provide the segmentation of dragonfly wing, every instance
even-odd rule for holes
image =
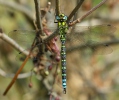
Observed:
[[[21,46],[26,49],[26,48],[30,48],[33,41],[36,35],[36,30],[30,30],[32,31],[26,30],[14,30],[10,32],[9,31],[8,36],[11,38]]]
[[[109,44],[105,42],[106,43],[102,42],[99,42],[90,40],[90,42],[88,42],[87,46],[94,52],[98,55],[103,55],[104,53],[104,55],[112,53],[113,50]]]
[[[23,51],[16,51],[15,54],[15,58],[14,56],[15,60],[19,61],[23,61],[24,60],[26,56],[24,54],[28,53],[26,54],[28,54],[32,44],[35,38],[36,34],[37,31],[35,30],[29,30],[31,31],[27,30],[14,30],[10,32],[9,31],[8,36],[13,39],[16,43],[18,43],[19,46],[23,48]]]
[[[99,53],[102,54],[102,52],[106,50],[106,49],[110,49],[111,50],[107,50],[111,52],[112,50],[112,49],[108,47],[110,47],[109,44],[105,44],[106,42],[104,41],[108,41],[114,37],[114,34],[113,34],[115,30],[115,27],[114,26],[103,24],[105,25],[99,25],[87,27],[86,26],[84,27],[82,26],[78,28],[79,27],[77,27],[73,30],[75,31],[72,31],[72,35],[70,32],[70,36],[68,33],[67,37],[69,41],[70,39],[70,43],[71,42],[69,46],[71,47],[71,44],[73,44],[73,47],[76,48],[80,47],[81,48],[87,47],[92,49],[93,46],[93,50],[97,51],[102,49],[103,51]],[[101,43],[100,45],[99,44],[100,42],[104,42],[104,44]],[[98,48],[98,46],[96,46],[96,44],[99,45],[99,47],[101,48]],[[75,30],[76,28],[78,29],[76,30]],[[71,48],[70,50],[72,50]]]
[[[89,26],[86,28],[85,26],[84,29],[82,25],[80,28],[82,30],[79,31],[79,27],[78,30],[75,30],[76,33],[79,32],[81,32],[84,36],[85,40],[90,40],[99,41],[100,43],[100,40],[108,40],[108,38],[112,38],[114,35],[114,33],[116,29],[114,26],[108,24],[105,24],[101,25]]]

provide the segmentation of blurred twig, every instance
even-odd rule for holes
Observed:
[[[81,6],[84,1],[85,0],[80,0],[80,2],[78,4],[70,14],[68,17],[67,21],[69,24],[69,22],[73,16],[74,16],[77,11]]]
[[[59,34],[58,31],[58,29],[55,31],[49,36],[42,41],[45,43],[46,43],[52,39]]]
[[[77,23],[79,23],[85,18],[93,12],[98,8],[104,4],[107,0],[103,0],[103,1],[98,4],[98,5],[94,7],[81,17],[74,21],[69,24],[69,26],[71,26]]]
[[[56,3],[56,15],[59,15],[60,13],[60,5],[59,1],[61,0],[57,0],[55,1]]]
[[[38,0],[34,0],[36,13],[36,23],[38,30],[40,30],[39,36],[40,35],[44,35],[42,31],[43,28],[42,27],[41,14],[40,5],[40,1]]]
[[[28,8],[24,6],[17,3],[11,1],[1,0],[0,1],[0,5],[2,5],[6,7],[7,9],[9,7],[10,8],[18,11],[24,14],[24,15],[26,19],[26,21],[27,19],[29,23],[30,21],[30,25],[31,24],[33,28],[35,28],[33,22],[34,18],[33,15],[34,17],[33,13],[35,13],[30,10],[32,9],[28,10],[30,9],[26,9]]]
[[[29,52],[24,61],[21,65],[20,67],[13,78],[10,83],[7,87],[3,94],[5,96],[10,89],[12,87],[18,76],[24,67],[31,55],[33,48],[33,47],[35,43],[35,38],[32,44]]]
[[[0,70],[0,75],[7,78],[13,78],[15,74],[9,74],[5,72],[1,69]],[[26,78],[30,76],[31,76],[31,72],[27,72],[27,73],[20,74],[18,75],[18,79],[21,79]]]
[[[12,46],[12,47],[21,52],[25,55],[28,55],[28,51],[24,50],[24,48],[23,48],[19,45],[12,39],[9,37],[4,33],[0,33],[0,38]]]
[[[41,34],[43,36],[44,35],[42,30],[43,28],[42,27],[41,14],[40,5],[40,1],[38,0],[34,0],[35,5],[36,17],[36,27],[37,31],[38,31],[36,35],[38,35],[39,40],[38,43],[40,41],[41,43],[42,39],[40,36]],[[39,51],[42,55],[44,51],[44,46],[42,45],[40,46],[38,47],[40,47]]]
[[[32,15],[31,10],[27,9],[26,7],[11,1],[1,0],[0,0],[0,4],[11,8],[19,11],[23,13],[29,18],[33,20],[34,18],[33,17],[33,13]]]
[[[79,10],[78,12],[79,8],[76,13],[74,15],[72,21],[76,20],[77,18],[78,13],[79,15]],[[78,4],[80,1],[81,0],[77,0],[76,4]]]
[[[44,42],[45,43],[46,43],[52,39],[59,34],[58,29],[49,36],[43,40]],[[59,15],[60,12],[59,1],[60,0],[56,0],[56,15]]]

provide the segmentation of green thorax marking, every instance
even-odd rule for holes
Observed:
[[[57,22],[58,20],[58,25],[60,36],[62,39],[66,37],[63,35],[65,35],[67,30],[68,30],[68,26],[66,20],[67,22],[67,16],[63,14],[59,14],[59,16],[56,16]]]

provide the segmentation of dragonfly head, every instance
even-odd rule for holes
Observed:
[[[67,21],[67,16],[64,14],[58,14],[60,15],[56,16],[57,21],[61,21],[62,22]]]

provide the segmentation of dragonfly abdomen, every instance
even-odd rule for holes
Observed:
[[[64,91],[65,94],[66,92],[66,53],[65,40],[64,39],[62,40],[61,38],[61,59],[62,73],[62,84]]]
[[[61,59],[62,73],[62,84],[64,91],[65,94],[66,92],[66,86],[67,88],[66,81],[66,49],[65,45],[66,37],[65,29],[63,27],[61,28],[60,29],[60,33],[61,47]]]

